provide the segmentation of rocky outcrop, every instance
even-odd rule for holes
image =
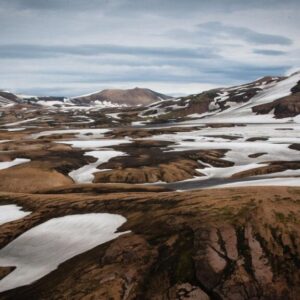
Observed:
[[[103,164],[97,168],[105,170],[95,173],[94,183],[152,183],[160,181],[169,182],[174,182],[192,178],[195,176],[202,176],[201,171],[196,170],[206,167],[200,161],[221,167],[232,166],[233,163],[222,159],[227,150],[180,151],[164,153],[164,147],[173,143],[160,141],[142,140],[137,140],[131,144],[125,144],[115,147],[116,150],[122,151],[128,154],[127,156],[114,158],[107,163]],[[107,171],[106,169],[112,169]]]
[[[171,190],[163,186],[145,185],[126,184],[122,183],[121,184],[113,183],[107,183],[99,184],[75,184],[58,187],[37,191],[34,193],[41,194],[59,194],[82,193],[89,193],[102,194],[111,193],[132,192],[166,192]]]
[[[178,161],[171,162],[167,164],[161,164],[156,167],[149,167],[145,166],[137,168],[127,168],[108,171],[104,171],[95,173],[94,183],[105,182],[133,183],[152,183],[161,181],[166,182],[174,182],[192,178],[195,176],[201,176],[203,175],[195,170],[199,167],[197,162],[189,160],[176,160]]]
[[[297,201],[300,190],[296,188],[262,188],[231,189],[195,191],[186,193],[114,193],[99,195],[83,194],[33,195],[11,194],[0,194],[0,203],[16,203],[33,212],[28,217],[0,226],[0,243],[2,247],[23,232],[40,223],[53,217],[76,213],[97,212],[107,212],[120,214],[126,217],[128,221],[119,230],[130,232],[116,239],[77,256],[61,264],[56,270],[27,287],[23,287],[0,294],[0,299],[167,299],[173,300],[184,299],[222,299],[251,300],[255,299],[272,300],[296,300],[300,291],[300,260],[299,209]],[[4,275],[13,270],[3,270]]]
[[[253,112],[259,114],[267,114],[274,110],[274,114],[276,118],[284,118],[297,116],[300,112],[300,93],[296,93],[289,96],[276,100],[272,102],[252,107]]]
[[[300,81],[298,81],[297,85],[292,88],[291,91],[293,94],[300,93]]]
[[[290,144],[289,148],[295,150],[300,151],[300,144],[296,143],[291,145]]]

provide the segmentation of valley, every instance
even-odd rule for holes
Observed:
[[[0,205],[10,216],[0,214],[0,299],[242,299],[297,299],[299,294],[300,272],[300,214],[300,72],[287,77],[266,77],[240,86],[216,89],[188,96],[173,98],[157,93],[159,98],[149,104],[123,105],[105,94],[107,98],[59,98],[42,100],[35,97],[28,99],[9,92],[0,92]]]

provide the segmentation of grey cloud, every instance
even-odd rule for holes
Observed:
[[[43,70],[27,70],[26,74],[33,78],[37,76],[43,80],[56,82],[58,77],[60,82],[73,83],[91,83],[134,82],[171,82],[186,83],[201,82],[217,84],[229,84],[232,82],[249,81],[261,76],[270,75],[279,75],[285,73],[289,66],[284,65],[276,66],[268,66],[252,65],[245,63],[234,62],[230,60],[222,59],[217,60],[214,64],[207,61],[193,60],[186,63],[175,60],[169,60],[167,61],[158,59],[151,64],[145,66],[142,61],[139,67],[135,61],[134,66],[130,66],[131,63],[124,61],[123,64],[131,67],[124,69],[120,68],[115,73],[115,68],[102,72],[100,63],[96,61],[93,63],[100,66],[99,70],[95,71],[95,69],[91,70],[88,66],[70,70],[66,66],[62,66],[60,70],[47,70],[47,68]],[[167,65],[172,68],[159,68],[163,65]],[[6,73],[1,75],[6,77],[10,75]],[[176,72],[172,71],[175,67]],[[108,64],[112,63],[108,60]],[[18,75],[23,76],[23,74]]]
[[[287,52],[285,51],[276,50],[262,49],[255,49],[254,48],[253,53],[262,55],[271,56],[278,56],[287,54]]]
[[[10,8],[25,10],[68,10],[72,11],[77,10],[89,10],[97,8],[102,9],[109,7],[111,1],[107,0],[91,0],[87,1],[83,0],[2,0],[2,5],[5,5],[5,7]]]
[[[226,12],[230,12],[238,10],[247,10],[267,8],[270,9],[285,7],[298,4],[298,0],[288,0],[284,1],[276,0],[253,0],[247,3],[247,2],[239,0],[190,0],[186,1],[178,0],[99,0],[18,0],[2,0],[2,5],[19,9],[44,10],[58,10],[65,9],[66,11],[83,10],[92,10],[97,9],[102,10],[106,9],[111,10],[115,13],[120,13],[124,12],[132,14],[138,13],[175,14],[180,14],[184,13],[191,14],[198,10],[204,10],[213,12],[217,12],[221,11]]]
[[[120,84],[129,82],[133,85],[140,86],[149,82],[172,83],[176,86],[176,83],[180,84],[203,83],[211,83],[221,86],[229,84],[230,85],[251,81],[259,77],[267,75],[277,75],[284,74],[289,67],[284,65],[275,67],[264,67],[257,65],[253,66],[245,63],[239,63],[227,61],[220,62],[215,65],[204,64],[201,66],[196,64],[194,68],[186,71],[173,73],[169,70],[163,69],[159,70],[143,68],[143,69],[118,70],[118,72],[102,72],[89,71],[87,67],[85,70],[71,71],[35,71],[31,72],[29,69],[26,73],[17,74],[19,78],[24,78],[23,81],[29,80],[28,88],[20,92],[27,92],[31,94],[44,95],[56,95],[73,96],[77,93],[80,94],[77,89],[74,93],[75,88],[83,84],[92,86],[100,89],[105,86],[114,83]],[[7,74],[0,74],[0,80],[7,78]],[[39,88],[46,84],[52,87],[48,87]],[[39,78],[38,84],[36,84],[36,78]],[[91,93],[95,88],[90,89]]]
[[[284,36],[271,34],[261,33],[245,27],[242,27],[226,25],[220,22],[206,22],[208,23],[199,24],[196,32],[199,36],[203,35],[205,36],[228,37],[234,38],[248,42],[248,43],[264,45],[292,45],[292,40]]]
[[[0,58],[19,59],[23,59],[46,58],[57,57],[65,55],[73,55],[86,56],[111,54],[122,55],[141,56],[174,58],[187,59],[197,58],[206,59],[217,58],[218,56],[215,50],[208,48],[199,48],[195,49],[185,48],[175,48],[153,47],[133,47],[118,45],[85,45],[63,46],[59,45],[55,46],[27,45],[21,44],[14,44],[10,45],[4,45],[0,46]]]
[[[255,0],[251,1],[231,0],[80,0],[0,0],[0,33],[2,42],[0,46],[1,82],[0,88],[9,88],[23,84],[34,92],[35,87],[43,87],[46,95],[48,83],[55,88],[64,85],[68,88],[79,86],[81,81],[87,86],[94,84],[112,84],[122,82],[147,82],[193,83],[234,84],[244,81],[246,82],[265,75],[281,75],[289,68],[296,66],[300,61],[295,49],[299,48],[297,37],[299,0]],[[252,57],[247,56],[250,51],[258,55],[265,55],[259,65]],[[281,13],[279,9],[284,8],[285,29],[277,20]],[[259,10],[258,16],[251,21],[252,10]],[[225,24],[232,15],[235,26]],[[276,54],[280,59],[273,65]],[[293,41],[288,36],[294,37],[294,45],[289,47]],[[249,16],[244,21],[240,15]],[[267,24],[255,30],[250,28],[257,28],[262,24]],[[283,34],[275,34],[277,29]],[[285,51],[274,50],[283,48]],[[230,59],[236,54],[236,59]]]

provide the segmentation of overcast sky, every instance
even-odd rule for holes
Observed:
[[[73,96],[112,87],[118,88],[147,87],[170,95],[194,93],[214,87],[232,85],[253,80],[264,75],[284,75],[300,67],[300,20],[299,16],[300,6],[299,0],[137,0],[0,0],[0,88],[28,94]]]

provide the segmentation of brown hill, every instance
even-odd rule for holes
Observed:
[[[101,101],[106,101],[110,102],[114,104],[123,104],[131,106],[142,105],[147,105],[154,102],[167,99],[172,97],[162,94],[158,93],[149,89],[139,88],[135,88],[133,89],[125,89],[127,90],[119,89],[108,89],[98,92],[91,94],[73,98],[72,101],[77,104],[89,104],[90,102]]]

